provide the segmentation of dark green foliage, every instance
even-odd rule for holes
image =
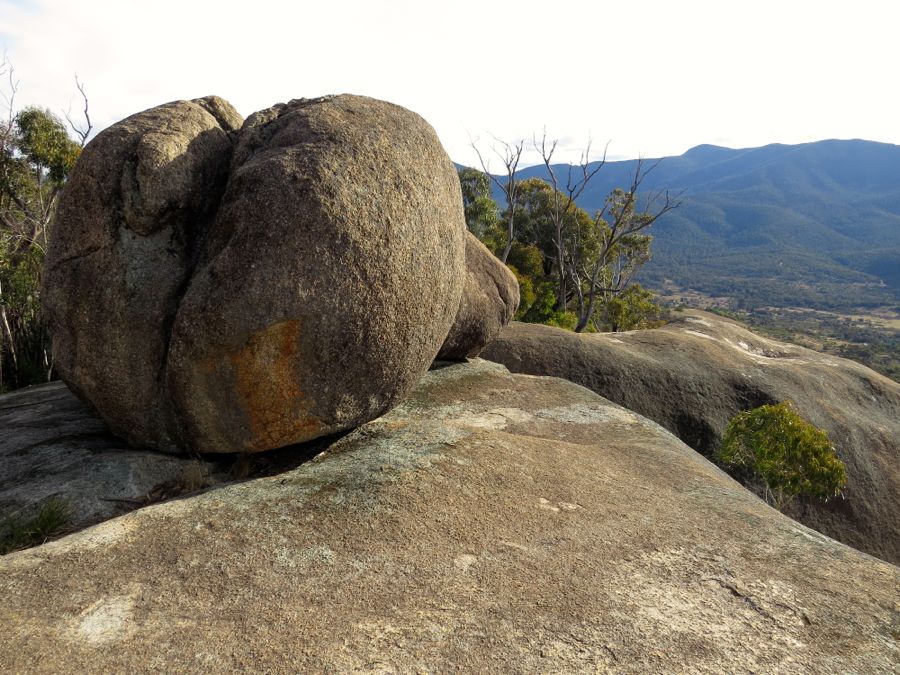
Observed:
[[[47,179],[56,186],[62,186],[81,150],[80,146],[70,138],[63,123],[49,110],[32,107],[28,107],[16,115],[16,124],[18,131],[18,149],[23,159],[29,164],[32,170],[39,167],[38,172],[45,171]]]
[[[707,307],[706,311],[717,315],[726,318],[739,321],[742,319],[741,315],[733,311],[720,307]]]
[[[41,544],[54,535],[60,534],[71,519],[71,509],[68,503],[61,499],[55,497],[48,500],[41,505],[36,514],[30,517],[23,517],[16,515],[5,518],[0,524],[0,555]]]
[[[44,253],[36,247],[27,247],[16,256],[9,255],[10,242],[3,239],[0,232],[0,301],[4,305],[0,309],[0,365],[0,392],[46,381],[50,367],[49,338],[41,312],[40,301],[40,280]]]
[[[545,323],[553,317],[555,304],[555,283],[547,280],[544,268],[544,258],[537,246],[533,244],[522,244],[514,241],[508,260],[508,265],[518,279],[520,288],[520,304],[514,319],[534,323]]]
[[[470,168],[463,168],[459,173],[466,223],[469,230],[483,242],[489,242],[488,247],[495,249],[502,236],[500,230],[498,208],[491,196],[490,178],[483,172]]]
[[[714,455],[716,462],[735,472],[738,477],[760,489],[767,501],[779,509],[798,496],[827,500],[840,494],[847,481],[845,466],[838,457],[826,433],[801,417],[789,403],[778,403],[739,413],[728,424],[721,447]]]
[[[656,301],[654,293],[638,284],[631,284],[620,293],[612,297],[600,307],[595,324],[600,331],[607,332],[627,331],[658,326],[664,323],[665,312]]]

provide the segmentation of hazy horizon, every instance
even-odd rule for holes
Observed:
[[[807,141],[799,143],[780,143],[776,142],[746,147],[737,147],[708,143],[700,143],[676,154],[652,156],[616,156],[609,152],[606,158],[606,162],[625,162],[640,159],[648,161],[682,156],[699,147],[712,147],[739,152],[755,150],[771,146],[796,147],[826,142],[855,142],[870,143],[900,147],[900,143],[891,143],[874,139],[856,138],[823,138],[817,140]],[[517,170],[522,170],[541,165],[541,161],[527,163],[521,161]],[[466,163],[453,160],[456,164],[468,167],[482,168],[476,156],[473,163]],[[503,165],[499,163],[499,158],[495,154],[492,157],[496,166],[492,167],[492,173],[497,173],[496,169],[503,170]],[[579,159],[575,158],[572,162],[552,162],[555,164],[564,164],[577,163]],[[602,158],[594,158],[592,162],[598,161]],[[526,139],[526,145],[532,142]]]

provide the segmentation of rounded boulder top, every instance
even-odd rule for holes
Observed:
[[[253,114],[237,129],[234,110],[220,99],[175,102],[134,115],[96,136],[78,162],[60,203],[45,282],[52,333],[61,377],[120,434],[135,444],[197,452],[255,452],[288,445],[354,427],[384,413],[406,396],[436,356],[451,327],[465,281],[465,225],[456,170],[431,127],[418,115],[389,103],[354,95],[294,100]],[[85,185],[94,185],[92,199],[86,199]]]

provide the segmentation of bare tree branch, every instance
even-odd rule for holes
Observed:
[[[471,141],[471,146],[477,155],[483,171],[489,178],[504,194],[507,205],[507,242],[500,259],[505,265],[515,239],[515,213],[518,197],[518,192],[516,172],[524,147],[524,139],[512,144],[501,140],[492,135],[495,142],[491,147],[493,151],[503,163],[506,174],[506,183],[501,183],[499,179],[490,172],[489,163],[485,161],[475,141]],[[502,152],[496,148],[498,143],[502,147]]]
[[[569,164],[568,168],[565,198],[563,199],[559,186],[559,181],[552,164],[552,159],[558,144],[558,140],[551,141],[548,148],[547,135],[545,126],[540,143],[533,137],[533,147],[540,153],[552,185],[553,207],[552,216],[558,266],[558,281],[557,308],[562,311],[566,311],[568,298],[567,285],[567,271],[563,262],[566,258],[565,217],[570,214],[589,183],[605,165],[608,143],[604,150],[603,159],[591,168],[589,159],[591,143],[590,139],[581,155],[579,164],[580,178],[573,178],[573,165]]]
[[[654,210],[639,211],[635,208],[638,191],[646,178],[659,164],[659,159],[645,171],[643,158],[638,158],[627,191],[617,190],[608,197],[603,209],[595,216],[594,225],[603,243],[588,280],[587,300],[584,313],[580,315],[576,329],[578,333],[586,327],[594,310],[598,296],[603,294],[618,293],[628,284],[639,266],[646,261],[639,251],[622,249],[625,241],[638,235],[653,224],[666,213],[678,207],[680,202],[671,198],[668,191],[655,193],[650,200],[651,204],[662,198],[663,204]],[[611,283],[607,285],[600,284],[600,276],[603,269],[609,269]],[[606,221],[607,214],[611,222]]]
[[[80,141],[80,147],[84,147],[93,128],[89,113],[89,101],[84,88],[84,83],[80,81],[76,73],[75,78],[76,86],[81,95],[84,104],[83,113],[85,124],[84,128],[80,127],[74,123],[70,115],[70,110],[64,113],[66,119],[69,125]]]

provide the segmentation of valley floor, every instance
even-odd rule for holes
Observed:
[[[763,307],[731,311],[729,298],[708,296],[691,292],[660,295],[664,303],[675,311],[685,307],[701,309],[743,322],[753,331],[781,341],[792,343],[825,353],[855,360],[900,383],[900,307],[855,308],[845,311],[828,311],[799,307]]]

